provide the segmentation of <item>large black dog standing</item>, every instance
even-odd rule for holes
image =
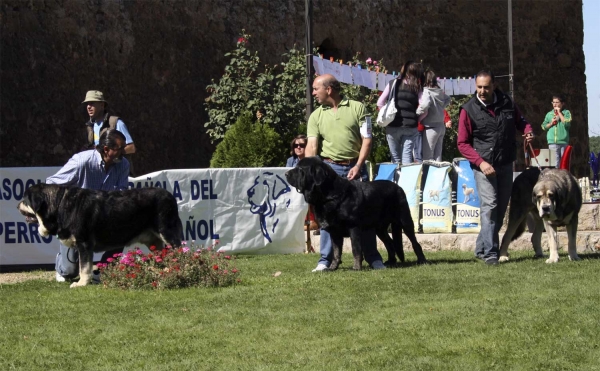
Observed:
[[[57,235],[59,240],[65,245],[79,250],[80,280],[70,287],[84,286],[91,282],[94,252],[109,251],[138,242],[150,246],[154,245],[160,248],[167,244],[177,247],[181,246],[182,224],[179,217],[176,199],[167,191],[159,188],[147,188],[108,192],[56,185],[37,184],[28,189],[18,207],[19,211],[25,216],[28,223],[39,223],[38,231],[41,236]]]
[[[402,234],[403,230],[411,242],[419,263],[425,263],[426,259],[414,233],[414,224],[412,220],[404,191],[397,184],[387,181],[364,182],[350,181],[341,177],[329,166],[316,157],[309,157],[301,160],[295,168],[286,172],[287,181],[304,195],[305,201],[314,206],[315,215],[320,225],[332,234],[332,241],[336,240],[333,236],[344,237],[351,236],[354,261],[354,269],[359,270],[362,264],[362,250],[359,230],[364,229],[375,229],[379,237],[384,241],[388,254],[390,264],[396,264],[396,253],[402,262],[404,258],[402,246]],[[333,245],[334,255],[330,270],[336,270],[341,261],[342,246]],[[392,224],[392,239],[390,239],[387,229]]]

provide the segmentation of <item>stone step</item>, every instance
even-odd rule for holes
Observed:
[[[585,231],[600,231],[600,203],[588,204],[583,204],[581,209],[579,213],[578,230]],[[505,218],[504,224],[503,228],[506,228],[507,218]],[[562,226],[559,230],[566,230]]]
[[[579,252],[594,252],[600,250],[600,203],[583,204],[579,214],[577,241],[577,247]],[[477,234],[461,234],[441,233],[439,234],[417,234],[417,238],[424,250],[429,251],[449,250],[474,251],[475,242],[477,238]],[[531,233],[525,233],[510,244],[509,250],[521,250],[532,249],[531,238]],[[559,227],[559,246],[561,246],[561,250],[566,250],[568,240],[564,227]],[[311,243],[315,250],[318,251],[319,243],[319,236],[314,236],[311,231]],[[542,234],[542,247],[544,251],[548,251],[548,246],[546,233]],[[344,252],[351,252],[350,238],[344,239]],[[409,240],[404,235],[403,242],[404,250],[412,250]],[[507,222],[506,217],[500,235],[500,242]],[[384,246],[378,238],[378,248],[385,250]]]
[[[458,250],[463,251],[474,251],[477,234],[441,234],[417,234],[416,236],[424,251]],[[588,252],[595,252],[600,251],[600,231],[578,231],[577,236],[577,249],[579,253]],[[522,250],[533,249],[531,242],[531,233],[522,233],[524,234],[510,244],[509,250]],[[559,245],[561,251],[566,251],[568,241],[566,232],[559,232]],[[315,251],[319,252],[319,236],[316,236],[311,232],[310,236],[312,245]],[[349,238],[344,238],[343,252],[351,252],[351,244]],[[403,235],[403,246],[406,251],[412,251],[410,241]],[[544,251],[548,251],[547,235],[543,232],[542,239],[542,247]],[[385,245],[377,238],[378,249],[385,250]],[[500,233],[500,240],[501,242],[503,233]]]

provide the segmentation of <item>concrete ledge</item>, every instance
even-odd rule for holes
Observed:
[[[600,231],[600,206],[599,202],[594,204],[583,204],[581,209],[579,213],[578,229],[584,231]]]
[[[417,239],[425,251],[457,250],[462,251],[474,251],[477,234],[416,234]],[[588,252],[595,252],[600,251],[600,231],[579,231],[577,235],[577,249],[579,253]],[[524,233],[521,237],[511,243],[509,250],[522,250],[533,249],[530,241],[531,237],[531,233]],[[559,245],[562,251],[566,251],[567,243],[568,242],[566,232],[559,232]],[[314,236],[311,231],[311,243],[316,252],[319,250],[319,236]],[[406,251],[412,251],[410,241],[403,235],[403,246]],[[351,247],[350,238],[344,239],[344,252],[351,252]],[[542,247],[544,251],[548,251],[547,235],[543,232],[542,239]],[[378,249],[385,250],[383,243],[378,239]],[[500,233],[500,241],[501,241],[503,233]]]
[[[578,229],[581,231],[600,231],[600,203],[595,203],[593,204],[583,204],[578,216]],[[508,221],[508,209],[503,224],[503,229],[505,229]],[[566,231],[565,227],[559,227],[559,230]]]
[[[579,214],[578,226],[577,245],[578,252],[593,252],[600,251],[600,203],[593,204],[583,204]],[[425,251],[455,250],[466,251],[474,251],[477,234],[417,234],[417,239]],[[524,233],[520,238],[510,244],[509,250],[522,250],[533,249],[530,241],[531,237],[531,233]],[[567,239],[565,228],[561,227],[559,231],[559,244],[562,250],[566,251]],[[311,231],[311,243],[317,252],[319,245],[319,236],[314,236]],[[544,251],[548,251],[548,246],[546,233],[542,234],[542,247]],[[350,238],[344,239],[344,252],[351,252]],[[413,251],[408,240],[404,235],[403,240],[404,249],[408,251]],[[385,247],[378,238],[378,248],[385,251]],[[500,235],[500,242],[507,222],[505,217],[504,225]]]

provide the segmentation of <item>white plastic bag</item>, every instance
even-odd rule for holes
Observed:
[[[386,104],[381,108],[378,114],[376,122],[378,126],[385,127],[394,120],[395,116],[396,116],[397,110],[395,103],[395,94],[396,80],[394,80],[391,91],[388,96]]]

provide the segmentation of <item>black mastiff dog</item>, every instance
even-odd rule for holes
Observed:
[[[38,231],[41,236],[57,235],[59,240],[65,245],[79,250],[80,281],[72,284],[71,287],[86,286],[92,279],[93,253],[117,249],[137,242],[162,248],[167,244],[177,247],[181,246],[182,224],[179,217],[176,199],[167,191],[160,188],[146,188],[121,191],[100,191],[57,185],[38,184],[28,188],[17,208],[25,216],[27,222],[39,224]]]
[[[304,195],[306,202],[314,206],[315,215],[320,225],[334,237],[351,237],[354,260],[354,269],[360,270],[363,257],[359,231],[363,229],[375,229],[378,237],[383,241],[388,252],[388,264],[395,265],[397,256],[404,262],[404,254],[402,244],[402,230],[407,235],[417,256],[419,263],[425,263],[426,259],[414,233],[414,226],[404,191],[395,183],[388,181],[378,181],[370,182],[350,181],[341,177],[329,166],[317,157],[309,157],[301,160],[295,168],[286,172],[287,181]],[[341,261],[342,246],[333,244],[334,257],[330,269],[336,270]],[[389,237],[388,229],[391,223],[393,239]]]

